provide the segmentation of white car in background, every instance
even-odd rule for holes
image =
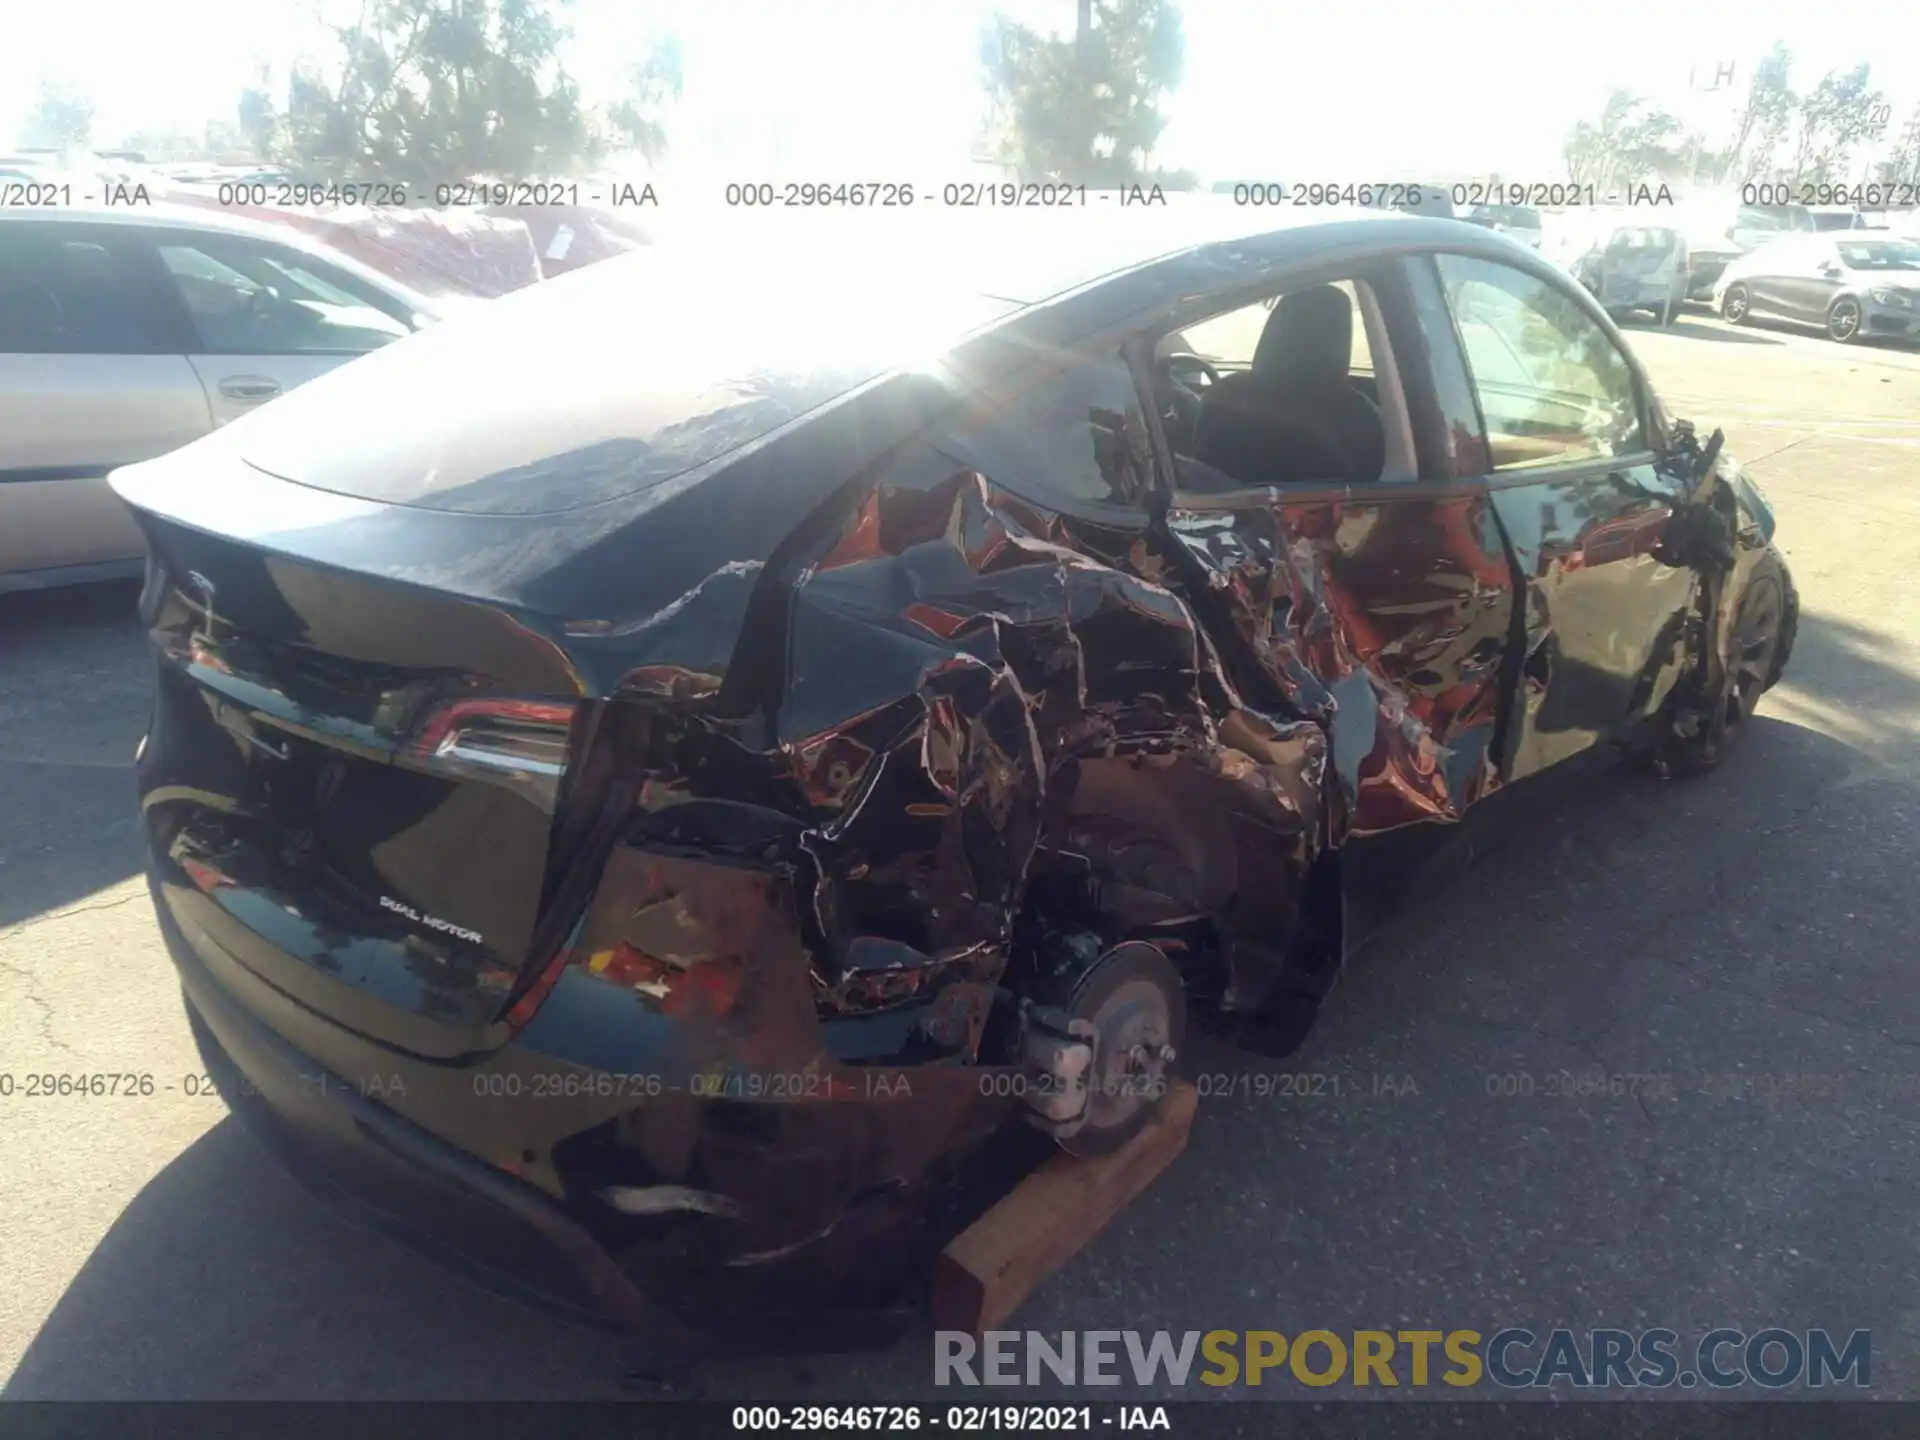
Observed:
[[[1569,210],[1553,217],[1542,246],[1543,254],[1579,281],[1618,322],[1636,310],[1652,314],[1663,327],[1671,324],[1688,295],[1690,254],[1686,236],[1673,222],[1668,212],[1650,207],[1609,207]]]
[[[370,268],[293,233],[198,208],[159,205],[98,208],[0,207],[0,592],[139,575],[145,559],[139,531],[104,479],[110,469],[163,454],[362,354],[390,343],[437,319],[444,307]]]

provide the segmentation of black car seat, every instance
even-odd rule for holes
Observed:
[[[1349,382],[1354,307],[1346,294],[1330,284],[1285,294],[1265,323],[1249,372],[1226,376],[1208,391],[1196,426],[1196,456],[1251,486],[1323,479],[1356,482],[1377,480],[1384,464],[1384,430],[1376,405]]]

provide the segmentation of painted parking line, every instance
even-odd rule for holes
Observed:
[[[1756,423],[1772,424],[1800,428],[1820,428],[1843,427],[1850,429],[1909,431],[1920,433],[1920,421],[1915,421],[1832,415],[1800,415],[1765,409],[1739,409],[1729,406],[1718,406],[1715,413],[1731,415]]]
[[[1888,446],[1899,448],[1920,448],[1920,435],[1904,436],[1878,436],[1857,434],[1841,431],[1814,429],[1803,424],[1777,423],[1757,421],[1742,421],[1742,428],[1804,432],[1807,439],[1831,440],[1847,443]]]

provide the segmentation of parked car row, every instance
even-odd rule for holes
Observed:
[[[0,177],[68,187],[80,204],[0,206],[0,592],[137,575],[145,555],[137,529],[104,482],[110,468],[174,448],[361,354],[388,344],[451,311],[647,245],[652,231],[633,214],[603,204],[466,208],[273,205],[279,171],[258,167],[150,166],[131,153],[78,155],[48,151],[0,157]],[[144,203],[112,206],[84,197],[105,183],[139,182]]]
[[[446,304],[298,233],[207,210],[157,205],[92,209],[0,208],[0,592],[140,574],[145,550],[137,526],[105,482],[114,466],[152,458],[209,432],[356,356],[378,349],[436,320]]]

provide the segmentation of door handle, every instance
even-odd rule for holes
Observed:
[[[223,396],[238,403],[257,403],[273,398],[281,393],[282,388],[279,382],[268,377],[256,376],[236,376],[221,380],[217,387]]]

